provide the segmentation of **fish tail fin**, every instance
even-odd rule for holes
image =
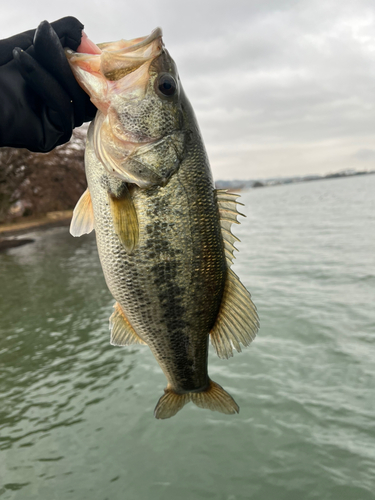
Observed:
[[[209,385],[205,391],[182,394],[178,394],[169,387],[165,388],[165,393],[159,400],[155,408],[154,415],[157,419],[164,419],[172,417],[188,403],[191,401],[197,406],[201,408],[208,409],[226,414],[233,414],[239,412],[239,407],[232,397],[218,384],[209,379]]]
[[[197,406],[201,408],[209,409],[213,411],[217,411],[226,414],[230,414],[239,413],[239,407],[232,397],[218,384],[211,380],[209,380],[209,386],[205,391],[193,393],[190,393],[190,400]]]
[[[165,393],[159,400],[155,408],[154,413],[155,418],[160,419],[164,419],[169,418],[173,416],[187,404],[190,400],[190,393],[183,394],[179,394],[173,391],[171,388],[167,387],[164,391]]]

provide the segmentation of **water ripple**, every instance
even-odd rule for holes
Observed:
[[[375,500],[375,479],[375,343],[374,330],[375,269],[373,199],[375,176],[254,190],[242,193],[248,217],[235,231],[242,241],[234,269],[251,291],[261,318],[261,330],[252,347],[228,360],[219,360],[211,348],[209,358],[209,374],[235,397],[242,409],[237,417],[203,411],[190,404],[174,418],[163,423],[152,418],[152,411],[165,386],[165,379],[147,347],[116,348],[109,345],[108,319],[114,303],[105,286],[92,236],[72,239],[64,228],[29,234],[36,243],[0,254],[2,316],[0,320],[0,478],[6,478],[0,489],[0,496],[13,500],[38,500],[42,498],[117,499],[184,499],[263,500],[271,498],[294,500]]]

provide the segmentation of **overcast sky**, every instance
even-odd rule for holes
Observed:
[[[195,109],[209,155],[215,179],[256,178],[329,172],[345,169],[375,169],[375,0],[172,0],[139,0],[135,1],[93,0],[65,0],[61,2],[20,0],[3,6],[0,21],[0,39],[37,26],[44,18],[50,22],[66,15],[72,15],[81,20],[89,37],[96,43],[146,35],[157,26],[163,27],[165,44],[177,64],[183,86]]]

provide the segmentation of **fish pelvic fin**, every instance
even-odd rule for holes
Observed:
[[[240,344],[247,347],[255,337],[259,327],[259,320],[256,308],[251,299],[251,295],[241,282],[235,273],[228,268],[226,281],[222,300],[219,312],[214,326],[210,333],[211,342],[217,354],[221,358],[228,358],[233,356],[233,346],[238,352],[242,352]]]
[[[218,384],[209,379],[209,383],[207,389],[203,391],[179,394],[174,391],[169,386],[165,389],[165,393],[159,400],[155,408],[154,415],[156,419],[164,419],[172,417],[190,401],[200,408],[208,409],[226,414],[232,414],[239,413],[239,407],[232,397]]]
[[[72,236],[77,237],[90,233],[94,228],[94,214],[92,202],[90,193],[88,187],[78,201],[74,209],[71,223],[70,228],[70,232]]]
[[[127,252],[131,253],[137,245],[139,240],[139,225],[136,210],[131,196],[128,189],[125,188],[121,196],[117,197],[112,194],[108,193],[109,202],[115,231],[121,243]]]
[[[109,320],[109,327],[111,331],[111,335],[110,344],[117,346],[122,346],[134,344],[147,344],[137,334],[124,313],[119,303],[117,301],[114,306],[114,311]]]

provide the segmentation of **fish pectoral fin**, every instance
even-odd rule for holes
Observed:
[[[80,237],[81,235],[90,233],[94,228],[94,215],[91,197],[88,187],[80,198],[75,207],[73,213],[73,215],[70,227],[70,233],[75,237]]]
[[[127,252],[131,253],[139,242],[139,228],[138,219],[134,204],[128,189],[125,188],[121,196],[117,197],[109,193],[108,196],[114,225],[114,229],[121,243]]]
[[[221,358],[228,358],[233,356],[233,347],[239,352],[241,352],[240,342],[244,346],[248,346],[255,337],[259,327],[259,320],[256,308],[251,299],[250,294],[240,281],[236,274],[230,268],[228,271],[222,301],[216,322],[210,333],[211,338],[211,342],[217,354]]]
[[[232,397],[218,384],[209,379],[209,383],[206,390],[199,392],[194,392],[182,394],[177,393],[169,386],[165,389],[165,393],[159,400],[155,408],[154,413],[155,418],[160,419],[164,419],[172,417],[190,401],[200,408],[208,409],[226,414],[233,414],[239,412],[239,407]]]
[[[127,318],[124,313],[119,303],[117,301],[114,306],[115,311],[112,314],[109,320],[109,327],[111,331],[111,335],[110,344],[117,346],[121,346],[135,344],[147,344],[137,334]]]

